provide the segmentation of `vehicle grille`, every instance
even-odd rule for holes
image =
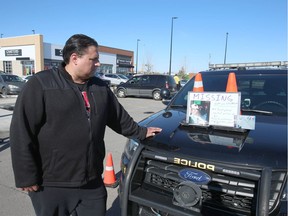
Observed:
[[[205,171],[208,174],[212,177],[212,181],[207,185],[201,185],[202,195],[203,196],[202,201],[203,205],[212,205],[216,208],[239,209],[247,213],[251,213],[251,209],[255,209],[256,199],[254,198],[257,193],[257,182],[250,181],[239,179],[224,175]],[[147,160],[146,165],[146,173],[144,182],[146,183],[167,191],[173,193],[173,190],[177,185],[185,180],[181,179],[178,174],[179,171],[185,167],[181,166],[173,165],[153,160]]]
[[[213,215],[256,215],[258,198],[260,189],[261,170],[245,169],[236,169],[247,173],[248,177],[239,175],[239,176],[213,171],[202,170],[211,177],[212,180],[206,185],[199,185],[202,192],[201,203],[201,213],[207,211],[213,211]],[[185,181],[178,175],[179,171],[188,167],[181,165],[175,164],[155,159],[155,157],[150,157],[142,153],[141,159],[138,163],[138,167],[133,179],[132,188],[136,189],[140,187],[145,191],[149,191],[151,197],[153,193],[158,196],[160,195],[171,200],[170,206],[173,206],[172,202],[173,198],[173,191],[181,182]],[[273,208],[279,198],[281,189],[286,178],[286,172],[272,172],[272,178],[270,194],[269,209]],[[221,166],[231,170],[236,168],[232,168],[227,165],[221,165]],[[184,211],[190,210],[192,208],[188,208]]]

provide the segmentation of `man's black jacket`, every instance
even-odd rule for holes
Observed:
[[[133,136],[139,139],[145,139],[147,129],[139,126],[124,109],[118,101],[110,89],[101,79],[94,77],[89,80],[87,84],[87,92],[91,108],[90,111],[90,119],[88,119],[81,93],[77,87],[72,81],[71,76],[61,67],[58,69],[48,70],[37,73],[27,82],[17,99],[11,123],[10,132],[10,141],[13,167],[16,184],[16,187],[25,187],[34,185],[72,187],[76,187],[81,186],[93,179],[101,177],[103,170],[103,160],[105,156],[104,136],[105,132],[105,127],[108,126],[116,132],[125,136],[129,137]]]

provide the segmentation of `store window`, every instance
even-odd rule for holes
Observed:
[[[6,73],[12,73],[12,61],[3,61],[3,68]]]
[[[20,62],[22,63],[22,72],[23,76],[31,75],[35,73],[34,62],[35,61],[24,61]]]
[[[99,72],[98,70],[97,72],[105,73],[105,74],[109,73],[113,73],[112,72],[113,65],[107,64],[101,64]]]
[[[120,73],[125,74],[130,72],[130,68],[121,67],[117,67],[117,69],[116,73]]]

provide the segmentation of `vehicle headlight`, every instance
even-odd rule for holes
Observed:
[[[280,216],[281,215],[287,215],[287,210],[288,194],[287,184],[286,184],[280,198],[280,210],[279,214],[276,214]]]
[[[131,160],[132,157],[134,153],[138,147],[139,146],[139,142],[138,141],[133,139],[129,139],[126,144],[124,151],[129,160]]]
[[[288,196],[287,198],[288,192],[287,184],[286,184],[282,194],[281,197],[281,201],[283,201],[287,202],[288,200]]]
[[[124,149],[124,153],[122,154],[121,163],[121,170],[124,175],[126,174],[126,171],[129,164],[134,153],[135,152],[139,145],[138,141],[132,139],[128,139],[127,143],[126,144]]]
[[[9,84],[8,87],[11,89],[18,89],[20,87],[13,85]]]

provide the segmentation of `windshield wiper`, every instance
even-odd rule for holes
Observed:
[[[169,107],[176,108],[187,108],[187,105],[181,105],[173,104]]]
[[[252,109],[242,109],[242,111],[246,112],[250,112],[263,114],[268,115],[273,115],[273,112],[269,111],[260,110]]]

